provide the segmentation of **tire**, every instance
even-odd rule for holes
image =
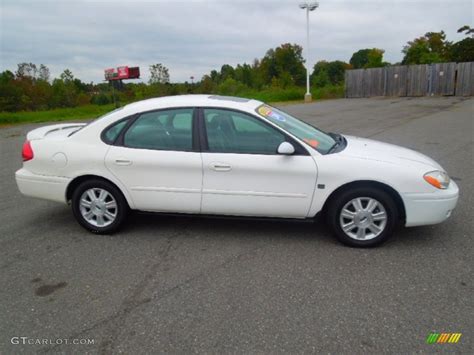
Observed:
[[[358,187],[344,190],[337,194],[329,203],[327,213],[328,222],[333,232],[337,239],[348,246],[357,247],[374,247],[386,241],[393,233],[399,218],[399,213],[396,204],[390,195],[384,191],[380,189],[369,187]]]
[[[96,179],[92,179],[82,182],[74,191],[72,197],[72,209],[74,216],[80,225],[89,231],[96,234],[110,234],[118,230],[127,216],[129,207],[123,195],[119,189],[112,184],[104,180]]]

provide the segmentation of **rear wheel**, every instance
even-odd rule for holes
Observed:
[[[345,244],[356,247],[373,247],[383,242],[392,235],[398,219],[398,211],[395,203],[389,194],[382,190],[368,187],[359,187],[361,188],[348,189],[338,194],[330,203],[328,207],[328,221],[336,237]]]
[[[103,234],[112,233],[118,229],[125,219],[128,211],[128,206],[126,201],[121,192],[113,185],[106,181],[96,179],[86,181],[80,184],[75,190],[72,197],[72,208],[74,216],[81,226],[94,233]]]

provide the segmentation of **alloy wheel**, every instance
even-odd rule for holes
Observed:
[[[340,213],[339,220],[340,226],[344,233],[351,238],[357,240],[369,240],[377,237],[383,232],[387,224],[387,213],[383,205],[375,199],[370,197],[358,197],[351,200],[345,204]]]

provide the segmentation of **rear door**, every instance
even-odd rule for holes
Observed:
[[[195,117],[193,108],[177,108],[143,113],[131,122],[107,153],[105,163],[107,167],[127,188],[137,209],[148,211],[199,213],[201,204],[202,162],[197,139],[193,132],[196,128],[197,121]]]
[[[204,108],[201,112],[200,128],[202,132],[203,148],[202,158],[203,166],[202,213],[236,215],[303,218],[307,216],[312,199],[317,175],[317,168],[313,159],[305,149],[280,131],[255,116],[242,112],[224,109]],[[294,155],[286,156],[277,154],[277,148],[283,142],[289,140],[298,149]]]

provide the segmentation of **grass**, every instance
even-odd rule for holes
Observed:
[[[66,108],[43,111],[25,111],[9,113],[10,112],[0,112],[0,126],[27,123],[34,123],[75,120],[82,120],[96,118],[114,109],[114,104],[107,105],[86,105],[73,108]],[[283,89],[269,89],[258,91],[247,91],[236,94],[236,96],[251,98],[269,103],[295,103],[302,102],[304,97],[305,89],[298,87]],[[344,85],[331,86],[320,88],[316,88],[312,90],[313,100],[318,100],[340,98],[344,97]]]
[[[306,91],[305,88],[293,87],[294,88],[282,89],[270,89],[259,91],[251,91],[239,93],[237,96],[245,97],[262,101],[269,103],[298,102],[304,101],[304,96]],[[344,85],[339,85],[335,86],[328,86],[320,88],[315,88],[311,90],[313,100],[317,100],[341,98],[344,97]]]
[[[98,117],[114,109],[114,104],[108,105],[86,105],[73,108],[65,108],[43,111],[23,111],[10,113],[8,112],[0,112],[0,125],[4,125],[26,123],[34,123],[58,121],[75,120],[89,119]]]

